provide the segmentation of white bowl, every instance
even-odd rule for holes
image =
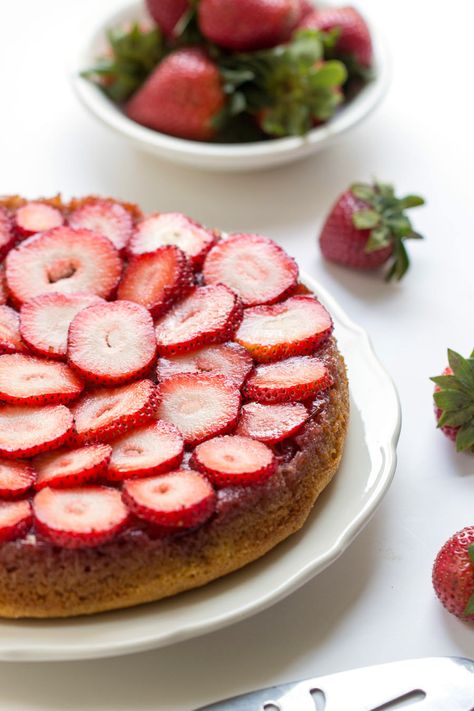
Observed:
[[[140,149],[176,163],[210,170],[237,171],[265,168],[294,161],[308,156],[324,148],[365,119],[378,105],[387,91],[390,81],[390,70],[387,49],[377,29],[370,23],[374,49],[374,79],[370,82],[326,124],[312,130],[303,137],[293,137],[243,144],[221,144],[197,142],[177,138],[146,128],[127,118],[123,112],[109,100],[99,88],[80,76],[81,71],[91,66],[103,50],[105,33],[108,29],[128,21],[133,21],[143,16],[143,1],[131,3],[99,21],[74,60],[72,79],[77,95],[86,108],[106,125],[120,134]],[[338,1],[324,4],[342,4]]]

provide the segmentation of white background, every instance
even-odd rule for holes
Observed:
[[[145,210],[179,210],[211,226],[228,230],[262,232],[278,240],[308,272],[330,290],[353,319],[369,331],[378,354],[396,381],[404,410],[397,477],[374,518],[342,558],[306,586],[266,612],[214,634],[157,651],[115,659],[76,663],[0,664],[0,709],[57,711],[67,709],[186,711],[203,703],[252,688],[378,662],[425,655],[474,655],[474,626],[448,615],[436,600],[431,587],[431,565],[438,548],[452,532],[474,522],[474,457],[456,454],[449,441],[435,430],[429,376],[443,370],[447,346],[467,355],[474,346],[473,312],[474,228],[472,69],[474,6],[470,0],[382,0],[363,0],[360,7],[384,29],[394,61],[394,79],[390,94],[378,112],[336,146],[305,162],[267,172],[239,175],[206,174],[179,168],[136,152],[89,117],[78,104],[69,85],[67,67],[72,48],[81,38],[81,24],[117,6],[116,0],[0,0],[0,193],[20,193],[31,197],[62,192],[66,197],[90,193],[108,194],[140,203]],[[332,200],[353,180],[374,176],[395,182],[401,192],[418,192],[427,197],[428,206],[412,213],[417,229],[426,235],[425,242],[410,244],[414,265],[404,283],[388,286],[378,277],[358,274],[325,264],[321,259],[315,237]]]

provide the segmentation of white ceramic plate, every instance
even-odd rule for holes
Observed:
[[[244,144],[222,144],[204,143],[176,138],[146,128],[129,119],[92,83],[80,77],[80,71],[93,65],[98,55],[103,54],[105,31],[124,22],[137,20],[142,14],[142,0],[126,6],[101,20],[95,17],[93,30],[88,35],[88,39],[75,56],[72,69],[72,81],[78,97],[87,109],[107,126],[117,132],[137,147],[165,159],[181,164],[212,170],[236,171],[265,168],[294,161],[305,157],[329,145],[348,130],[353,128],[368,116],[380,102],[387,91],[390,81],[389,61],[386,46],[377,29],[370,23],[374,49],[374,79],[362,89],[358,95],[338,112],[328,123],[311,131],[305,137],[294,137]],[[322,5],[341,4],[342,0],[317,4]]]
[[[0,660],[15,661],[72,660],[120,655],[167,645],[216,630],[261,611],[294,591],[337,559],[369,520],[390,485],[396,465],[396,447],[401,423],[399,402],[395,387],[375,355],[366,332],[353,324],[331,296],[308,277],[305,282],[326,304],[334,319],[336,336],[347,363],[351,393],[351,420],[342,464],[336,477],[320,498],[302,530],[288,539],[255,563],[199,589],[163,601],[121,611],[74,619],[41,621],[0,621]]]

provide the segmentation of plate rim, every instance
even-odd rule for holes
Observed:
[[[104,13],[99,20],[94,17],[94,23],[89,22],[86,34],[86,41],[75,47],[69,63],[71,84],[80,103],[97,119],[113,131],[147,151],[168,159],[189,165],[202,166],[207,160],[207,167],[234,170],[246,167],[260,159],[264,167],[286,159],[302,157],[331,143],[340,136],[355,127],[374,111],[384,98],[391,82],[392,72],[390,53],[385,38],[372,19],[366,18],[373,39],[375,76],[348,105],[344,106],[329,123],[312,129],[303,137],[287,137],[245,144],[216,144],[189,140],[171,136],[140,125],[127,117],[95,86],[80,75],[87,58],[90,62],[91,48],[97,41],[97,35],[126,17],[139,14],[142,8],[141,0],[127,0],[111,12]],[[334,5],[336,0],[326,0],[319,5]]]
[[[330,311],[336,322],[357,336],[366,356],[370,359],[371,365],[385,380],[394,398],[394,407],[392,411],[391,438],[380,447],[384,455],[382,466],[375,485],[366,503],[329,549],[315,560],[308,563],[270,592],[243,606],[188,625],[184,628],[158,634],[152,633],[130,641],[95,643],[92,649],[83,642],[79,645],[70,643],[54,644],[48,647],[48,642],[40,648],[36,642],[32,647],[26,642],[13,648],[8,643],[8,639],[0,640],[0,661],[26,662],[49,661],[69,661],[115,657],[160,648],[217,631],[248,618],[272,606],[294,592],[337,560],[369,522],[392,483],[397,463],[396,449],[400,433],[402,416],[399,396],[393,380],[377,356],[367,331],[352,320],[331,294],[314,279],[302,271],[300,277],[302,282],[314,291]],[[79,624],[83,620],[90,622],[93,616],[67,618]],[[62,619],[40,620],[40,623],[53,625]],[[130,615],[141,606],[129,608]],[[4,620],[14,625],[15,620]]]

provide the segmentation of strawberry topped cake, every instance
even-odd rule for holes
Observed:
[[[0,615],[7,617],[48,617],[87,614],[154,601],[206,583],[250,563],[302,527],[317,498],[336,472],[342,455],[348,416],[348,390],[344,364],[333,337],[331,316],[317,298],[299,280],[297,263],[270,239],[255,234],[220,235],[177,213],[142,215],[137,206],[96,196],[64,203],[58,198],[33,201],[13,197],[0,200]]]

